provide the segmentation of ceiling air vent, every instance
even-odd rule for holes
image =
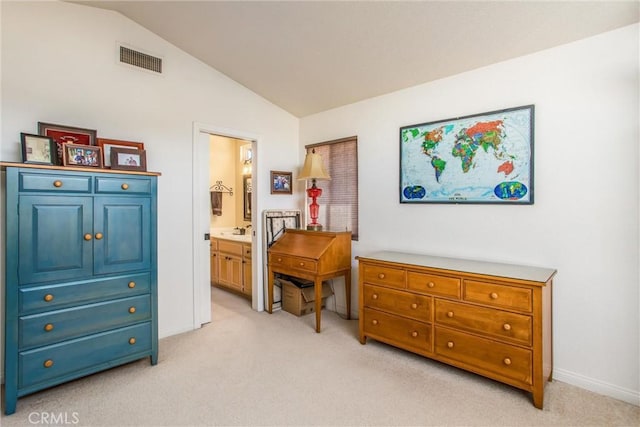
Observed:
[[[162,74],[162,58],[155,57],[120,45],[120,62],[126,64],[141,68],[158,73]]]

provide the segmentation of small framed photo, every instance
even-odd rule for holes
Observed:
[[[57,154],[57,146],[53,138],[45,136],[21,133],[22,157],[24,163],[30,163],[50,165],[58,165]]]
[[[62,164],[64,158],[63,149],[63,144],[69,143],[79,145],[95,145],[96,141],[97,131],[92,129],[87,129],[63,125],[52,124],[50,123],[38,122],[38,133],[41,135],[53,138],[57,144],[58,164]]]
[[[270,175],[271,177],[271,194],[292,194],[292,172],[275,171],[271,171]]]
[[[112,147],[127,148],[132,148],[140,150],[144,150],[144,143],[110,139],[102,138],[97,138],[97,142],[96,145],[102,148],[103,160],[103,164],[105,168],[111,167],[111,159],[110,155]]]
[[[132,148],[126,148],[113,146],[110,150],[110,159],[111,169],[137,171],[146,171],[146,151]]]
[[[102,161],[101,148],[96,146],[91,146],[80,144],[72,144],[68,143],[63,145],[63,166],[86,167],[102,168]]]

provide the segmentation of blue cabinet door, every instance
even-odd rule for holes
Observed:
[[[75,197],[41,196],[20,196],[18,225],[19,229],[19,258],[18,272],[20,284],[64,280],[92,276],[93,244],[93,198],[84,196]]]
[[[94,274],[106,274],[151,269],[151,199],[147,197],[96,197],[94,207],[94,233],[96,237],[94,241]]]

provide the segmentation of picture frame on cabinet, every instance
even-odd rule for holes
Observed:
[[[57,158],[58,164],[62,164],[64,159],[63,144],[69,143],[79,145],[89,145],[91,146],[96,144],[97,131],[93,129],[88,129],[63,125],[42,122],[38,122],[38,133],[43,136],[47,136],[53,138],[57,145]]]
[[[292,194],[292,172],[278,171],[270,171],[271,183],[271,194]]]
[[[21,133],[21,142],[23,163],[41,164],[48,165],[58,165],[57,145],[53,138],[45,136],[25,133]]]
[[[143,172],[147,170],[146,159],[146,151],[138,149],[112,146],[110,150],[110,159],[111,169],[120,170],[139,171]]]
[[[102,168],[102,156],[100,147],[87,145],[66,143],[67,144],[63,144],[63,166]]]
[[[106,169],[111,167],[111,158],[110,154],[113,147],[124,148],[134,148],[138,150],[144,150],[144,143],[140,142],[136,142],[103,138],[97,138],[96,145],[102,148],[103,156],[103,165]]]

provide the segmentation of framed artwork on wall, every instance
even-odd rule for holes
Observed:
[[[270,171],[271,185],[271,194],[292,194],[292,172],[274,171]]]
[[[534,105],[519,107],[401,127],[400,132],[400,203],[510,204],[533,205],[534,163]]]

